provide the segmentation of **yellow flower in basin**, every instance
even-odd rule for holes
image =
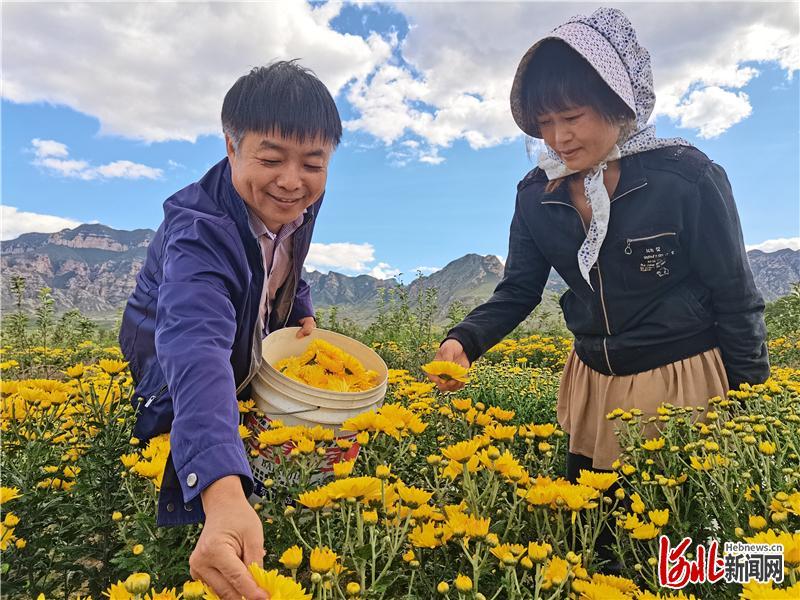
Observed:
[[[339,392],[353,392],[369,390],[377,384],[377,372],[365,369],[358,359],[348,354],[334,345],[321,339],[317,339],[311,342],[303,355],[287,357],[277,362],[272,366],[284,375],[296,381],[315,388]]]

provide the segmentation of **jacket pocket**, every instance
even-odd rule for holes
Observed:
[[[708,309],[698,296],[703,292],[694,286],[687,283],[684,287],[684,295],[686,298],[689,305],[697,316],[704,322],[712,320],[711,319],[712,312],[709,306]],[[706,292],[706,298],[710,303],[710,298]]]
[[[681,250],[677,231],[672,229],[665,229],[651,233],[626,236],[618,245],[621,254],[619,258],[622,269],[622,280],[625,288],[630,291],[643,291],[671,283],[676,279],[680,279],[683,275]]]
[[[153,437],[170,431],[174,413],[171,399],[167,385],[163,384],[162,386],[149,395],[135,395],[134,406],[136,413],[136,421],[133,431],[134,436],[145,442]]]

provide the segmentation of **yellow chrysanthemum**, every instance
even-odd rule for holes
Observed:
[[[302,562],[303,556],[303,551],[299,546],[295,545],[284,551],[279,560],[280,563],[284,565],[284,567],[291,570],[298,569]]]
[[[301,493],[298,497],[298,502],[307,508],[314,510],[320,510],[326,506],[331,502],[328,495],[325,491],[319,489]]]
[[[131,600],[133,596],[125,587],[124,583],[121,581],[117,581],[117,583],[110,585],[108,589],[103,594],[108,597],[108,600]]]
[[[457,410],[461,412],[465,412],[469,410],[472,406],[472,402],[471,398],[458,398],[451,401],[452,406]]]
[[[646,524],[639,526],[632,530],[631,535],[634,539],[643,540],[649,540],[655,538],[660,533],[660,529],[652,523],[646,523]]]
[[[336,478],[341,478],[350,476],[353,470],[355,463],[355,459],[348,461],[341,461],[333,464],[333,473]]]
[[[741,596],[741,600],[795,600],[800,597],[800,582],[788,587],[782,588],[774,588],[772,582],[764,583],[758,583],[752,580],[752,582],[744,584]]]
[[[324,546],[322,547],[315,547],[311,552],[309,560],[310,567],[312,571],[322,574],[328,573],[334,566],[338,557],[330,548]]]
[[[280,575],[277,570],[266,571],[254,563],[249,565],[248,569],[256,583],[261,589],[266,591],[271,599],[276,600],[312,600],[312,596],[306,593],[305,589],[298,583],[291,578]]]
[[[447,542],[452,536],[452,532],[447,530],[433,522],[429,521],[421,525],[414,527],[408,536],[409,541],[414,547],[421,548],[436,548]]]
[[[456,589],[460,592],[465,593],[471,591],[473,587],[473,583],[471,578],[466,575],[460,574],[456,577],[454,582]]]
[[[205,588],[203,582],[196,580],[188,581],[184,583],[182,591],[184,600],[198,600],[202,599],[205,593]]]
[[[442,450],[442,454],[447,458],[458,463],[463,463],[470,459],[477,451],[480,447],[480,441],[473,438],[473,439],[463,441],[452,445]]]
[[[98,365],[106,374],[110,375],[114,375],[118,374],[124,370],[127,366],[127,362],[116,360],[106,359],[102,359],[98,361]]]
[[[402,502],[409,507],[414,508],[427,504],[433,495],[433,492],[429,492],[422,489],[401,484],[396,488]]]
[[[648,511],[648,516],[650,520],[654,525],[658,527],[662,527],[668,523],[669,517],[669,509],[662,509],[660,510],[654,510]]]
[[[634,493],[630,495],[631,505],[631,509],[633,513],[640,514],[644,513],[646,507],[643,501],[638,493]]]
[[[592,582],[615,588],[627,594],[633,594],[639,591],[639,588],[636,583],[629,579],[623,577],[611,575],[606,575],[597,573],[592,575]]]
[[[559,585],[565,581],[568,575],[570,565],[566,560],[560,557],[554,556],[548,562],[543,572],[544,578],[543,588],[548,589],[554,585]]]
[[[21,496],[19,488],[13,487],[15,488],[7,487],[0,487],[0,505],[4,504],[4,503],[17,498]]]
[[[642,443],[641,446],[644,449],[650,451],[654,451],[662,449],[665,445],[666,440],[662,437],[658,437],[660,438],[649,439]]]
[[[85,366],[81,363],[80,363],[66,369],[65,373],[69,378],[76,379],[80,379],[83,375],[85,370]]]
[[[455,380],[464,383],[468,383],[469,379],[467,377],[468,369],[455,363],[448,361],[431,361],[421,367],[422,371],[429,375],[435,376],[445,381]]]
[[[618,480],[618,475],[615,473],[603,473],[580,469],[580,476],[577,480],[577,483],[587,486],[600,491],[605,491]]]
[[[784,560],[787,565],[794,568],[800,566],[800,532],[796,533],[791,533],[783,531],[777,533],[771,528],[744,539],[752,544],[782,544],[784,549]]]

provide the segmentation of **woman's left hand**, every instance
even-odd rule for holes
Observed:
[[[314,316],[308,316],[310,317],[305,317],[299,320],[300,326],[301,324],[301,329],[297,332],[296,337],[299,338],[305,337],[311,334],[316,327],[316,322]]]

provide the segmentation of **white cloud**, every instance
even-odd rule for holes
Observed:
[[[685,100],[671,109],[670,115],[677,119],[680,127],[698,130],[698,135],[702,138],[710,138],[717,137],[733,125],[748,117],[752,111],[748,96],[743,92],[734,93],[715,86],[710,86],[705,88],[691,92]]]
[[[36,138],[31,141],[31,150],[35,157],[32,163],[43,168],[53,174],[85,180],[121,178],[126,179],[159,179],[163,173],[161,169],[152,167],[126,160],[121,160],[98,166],[91,166],[87,161],[69,159],[68,147],[64,144],[53,140],[43,140]]]
[[[304,2],[265,3],[10,3],[4,12],[4,97],[15,102],[48,102],[66,105],[99,119],[101,132],[149,141],[194,140],[200,135],[218,133],[220,102],[236,75],[277,58],[299,58],[316,72],[332,91],[348,101],[353,114],[346,124],[347,130],[367,133],[387,146],[390,159],[401,165],[415,160],[435,165],[446,159],[439,151],[461,140],[474,149],[498,145],[521,136],[509,113],[508,96],[517,63],[530,44],[575,13],[589,14],[597,5],[572,3],[508,2],[394,2],[394,9],[408,20],[408,35],[398,43],[396,32],[361,36],[336,32],[330,26],[343,4],[333,1],[313,7]],[[705,137],[718,136],[753,112],[746,89],[766,63],[777,64],[790,75],[800,67],[797,3],[703,3],[623,3],[623,7],[652,56],[657,98],[656,112]],[[365,11],[379,10],[365,2],[353,2]],[[68,172],[79,166],[57,163],[55,167]],[[717,101],[721,110],[711,114],[709,108]],[[63,152],[47,158],[65,159]]]
[[[746,250],[760,250],[764,252],[773,252],[782,249],[800,250],[800,237],[794,237],[792,238],[780,238],[768,240],[758,244],[750,245],[746,245]]]
[[[369,275],[378,279],[391,279],[400,275],[401,271],[392,267],[388,263],[380,262],[367,273]]]
[[[183,140],[194,141],[199,136],[220,132],[219,115],[223,97],[238,76],[271,60],[301,58],[302,64],[313,69],[335,94],[353,79],[366,77],[392,53],[393,36],[339,34],[330,27],[330,21],[341,11],[342,3],[331,2],[314,9],[305,2],[231,3],[170,3],[134,2],[128,3],[12,3],[3,7],[3,97],[16,103],[45,102],[65,105],[100,119],[100,132],[148,141]]]
[[[0,237],[3,241],[14,239],[24,233],[36,232],[41,233],[50,233],[78,226],[81,222],[73,219],[25,211],[21,211],[15,207],[6,205],[0,205]]]
[[[401,272],[385,262],[379,262],[375,265],[371,264],[376,262],[374,247],[368,243],[360,243],[341,242],[328,244],[318,243],[312,243],[305,263],[305,268],[310,271],[328,272],[334,270],[350,275],[367,274],[380,279],[388,279],[396,276]]]
[[[31,143],[37,156],[41,158],[48,157],[64,157],[68,156],[68,147],[62,143],[52,140],[42,140],[35,137],[31,142]]]
[[[373,245],[367,243],[359,244],[345,242],[325,244],[312,242],[306,260],[306,267],[323,272],[332,269],[342,269],[357,272],[365,272],[369,270],[368,264],[375,261]]]
[[[423,275],[429,275],[438,271],[443,267],[440,267],[419,266],[413,269],[413,271],[415,274],[419,272]]]
[[[395,8],[409,19],[410,29],[400,48],[405,64],[382,67],[374,77],[351,88],[348,98],[361,114],[348,123],[348,128],[369,132],[390,145],[411,135],[433,148],[449,147],[454,141],[463,140],[476,149],[496,145],[521,135],[511,117],[508,98],[516,65],[530,44],[575,13],[589,14],[597,6],[568,3],[417,3],[395,2]],[[716,137],[752,113],[748,95],[740,91],[757,76],[762,62],[776,63],[790,75],[800,67],[800,38],[797,34],[798,9],[796,4],[739,3],[704,4],[700,14],[696,3],[626,3],[622,7],[638,31],[640,40],[651,52],[658,101],[655,113],[667,116],[703,137]],[[441,162],[434,155],[404,152],[411,159],[427,162]],[[717,102],[716,113],[709,110]]]
[[[94,171],[98,176],[106,178],[115,178],[138,179],[142,178],[155,179],[160,178],[163,170],[125,160],[119,160],[95,168]]]

